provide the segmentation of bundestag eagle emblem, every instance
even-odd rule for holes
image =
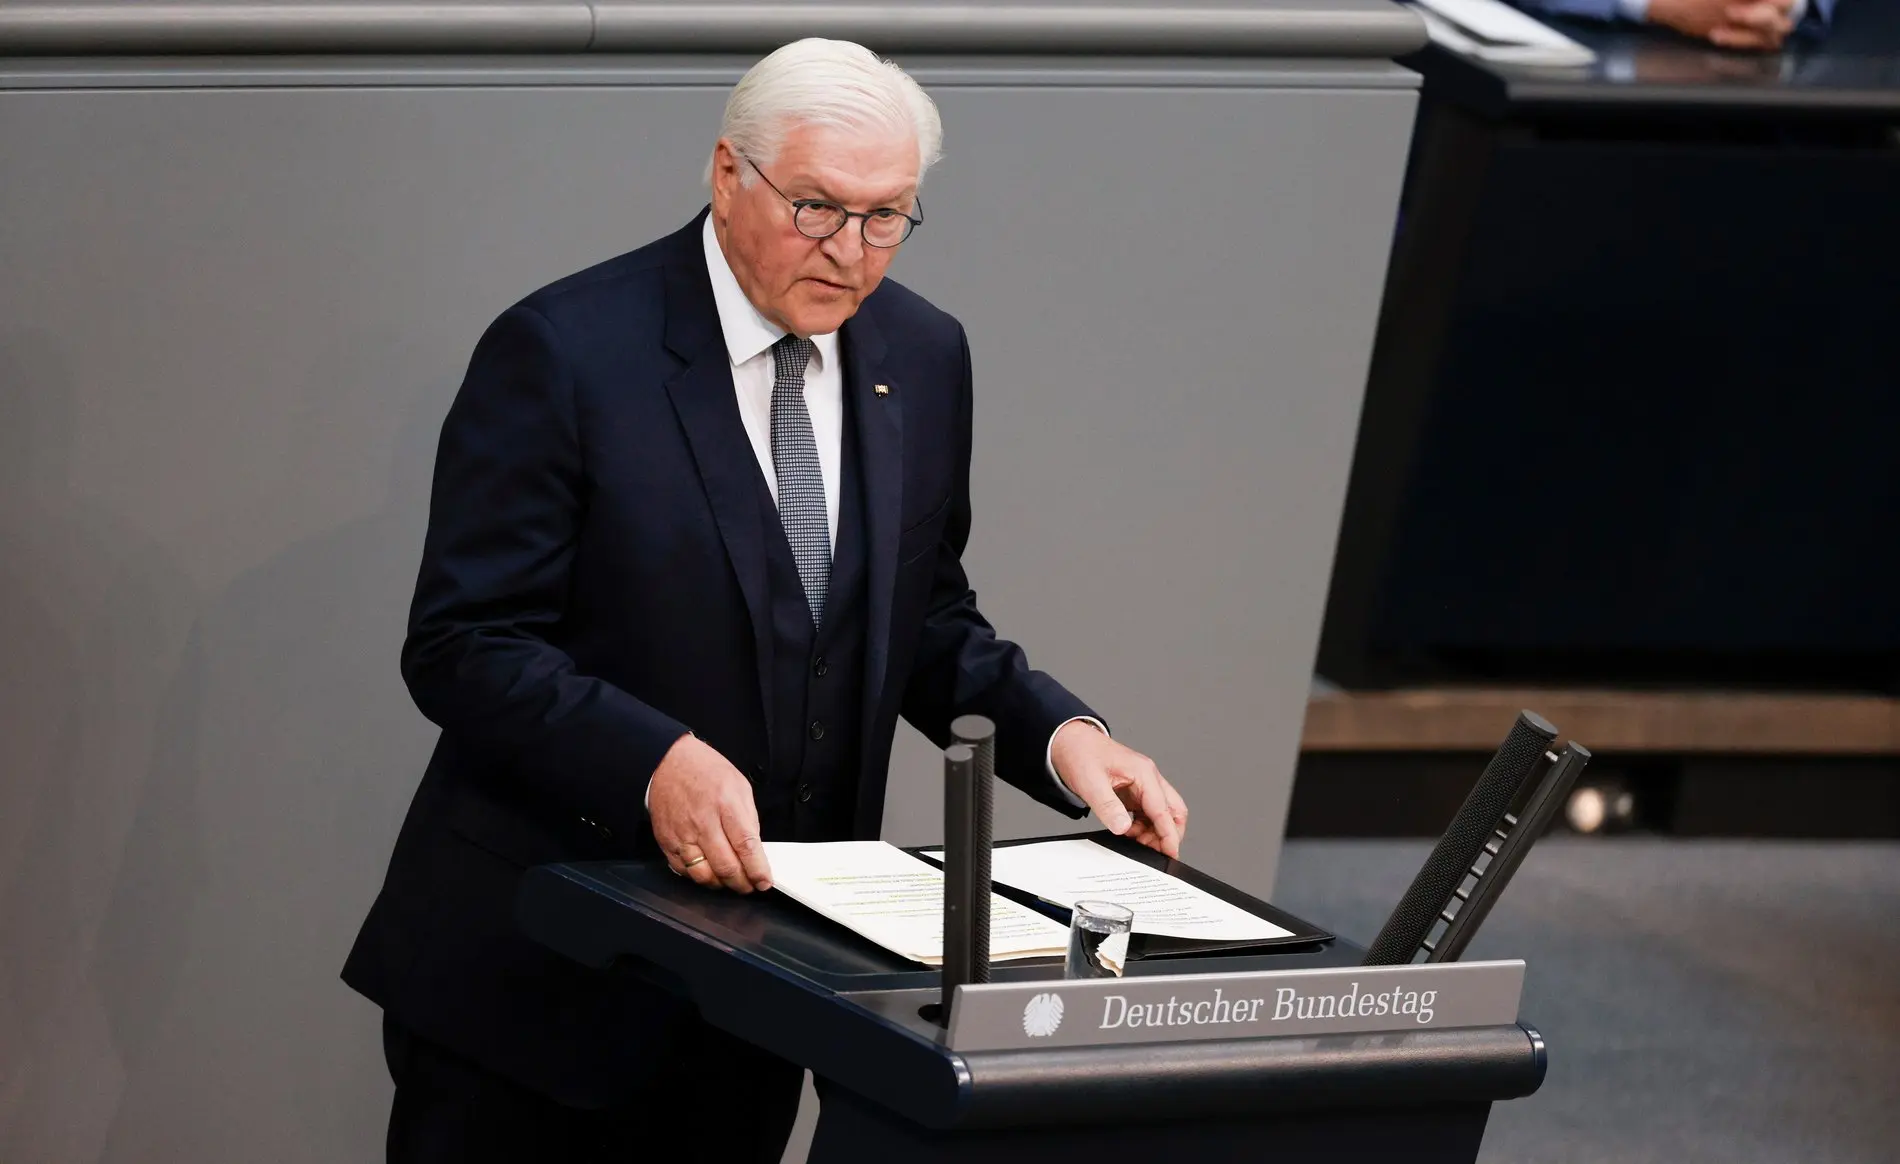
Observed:
[[[1053,993],[1039,993],[1030,999],[1025,1008],[1023,1018],[1023,1029],[1026,1035],[1033,1037],[1045,1037],[1053,1035],[1061,1024],[1064,1013],[1064,1005],[1060,997]]]

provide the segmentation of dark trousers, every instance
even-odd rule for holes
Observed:
[[[527,1089],[413,1033],[386,1018],[383,1027],[385,1057],[396,1086],[387,1139],[388,1164],[634,1164],[646,1161],[699,1164],[778,1164],[796,1116],[802,1080],[800,1068],[702,1024],[648,1086],[615,1107],[597,1110],[573,1109]]]

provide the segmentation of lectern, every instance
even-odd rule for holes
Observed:
[[[1521,961],[1364,966],[1366,951],[1190,868],[1105,833],[1093,839],[1202,887],[1291,931],[1276,943],[1208,951],[1136,938],[1122,979],[1065,981],[1056,961],[995,963],[988,982],[958,986],[948,1027],[933,1022],[941,978],[774,894],[740,897],[703,891],[657,864],[604,862],[540,867],[525,874],[519,896],[520,922],[534,939],[585,964],[603,968],[619,963],[692,1001],[706,1021],[813,1071],[822,1103],[811,1164],[898,1164],[1194,1161],[1198,1164],[1395,1161],[1411,1164],[1468,1164],[1476,1158],[1491,1103],[1535,1092],[1546,1072],[1543,1040],[1518,1018]]]

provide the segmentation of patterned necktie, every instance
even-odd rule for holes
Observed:
[[[777,501],[782,527],[790,545],[815,626],[822,622],[831,558],[831,552],[824,487],[812,424],[804,396],[805,374],[816,348],[811,340],[788,335],[773,344],[775,375],[771,406],[771,447],[777,483]]]

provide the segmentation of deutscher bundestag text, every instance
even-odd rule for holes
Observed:
[[[1302,994],[1294,987],[1277,987],[1272,1009],[1267,1015],[1268,1022],[1396,1015],[1410,1016],[1421,1026],[1432,1022],[1437,990],[1413,991],[1399,987],[1375,993],[1362,993],[1356,981],[1342,994]],[[1211,998],[1183,1002],[1173,995],[1165,1002],[1130,1004],[1125,995],[1106,995],[1100,1029],[1219,1024],[1250,1024],[1260,1021],[1264,998],[1226,999],[1218,987]]]

